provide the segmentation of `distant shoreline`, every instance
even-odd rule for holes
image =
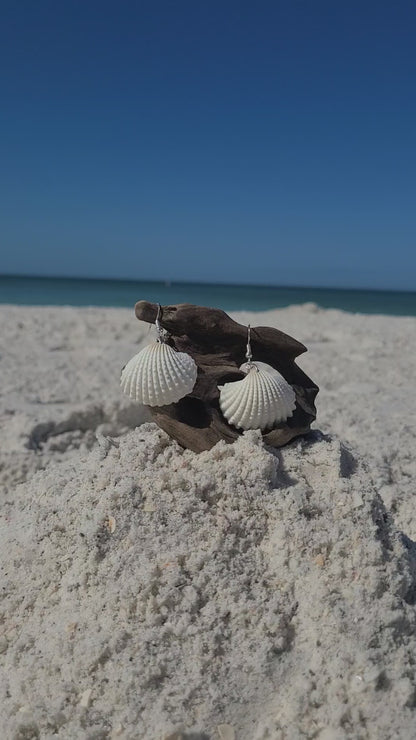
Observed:
[[[190,303],[217,307],[227,311],[263,311],[308,303],[313,303],[324,309],[338,309],[354,313],[406,316],[416,316],[416,291],[368,290],[364,289],[271,286],[174,282],[167,281],[129,280],[98,278],[8,276],[0,276],[0,303],[16,305],[57,305],[117,307],[132,308],[135,302],[142,298],[163,304]]]
[[[359,292],[384,293],[403,293],[416,296],[416,290],[373,287],[363,286],[359,287],[349,286],[343,286],[278,284],[242,283],[234,282],[186,280],[145,278],[137,279],[118,277],[113,278],[102,276],[95,277],[71,275],[67,276],[59,275],[35,275],[8,273],[0,273],[0,280],[28,280],[61,281],[109,283],[136,284],[144,284],[166,286],[187,286],[232,288],[246,288],[295,291],[305,290]]]

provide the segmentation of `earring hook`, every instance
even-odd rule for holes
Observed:
[[[164,341],[163,334],[163,329],[161,325],[160,320],[162,312],[161,304],[159,302],[158,304],[157,315],[156,317],[155,324],[158,336],[156,341],[162,342]]]
[[[251,327],[249,323],[248,325],[247,330],[247,349],[246,354],[245,356],[247,360],[247,364],[251,366],[252,365],[252,361],[251,340]]]
[[[169,338],[169,334],[167,330],[163,328],[161,324],[162,312],[162,308],[160,303],[158,303],[157,315],[155,320],[155,324],[157,332],[157,341],[160,343],[165,343],[168,338]]]

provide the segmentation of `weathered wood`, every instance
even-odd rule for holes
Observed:
[[[169,344],[179,351],[190,353],[198,367],[197,381],[192,393],[173,405],[150,408],[154,421],[182,446],[197,452],[209,449],[222,439],[229,443],[233,442],[242,432],[227,423],[220,410],[218,385],[245,377],[238,369],[245,360],[247,337],[247,327],[237,323],[221,310],[185,304],[162,306],[161,325],[170,333]],[[308,350],[304,345],[279,330],[269,327],[251,328],[251,344],[254,361],[262,361],[277,369],[294,388],[297,404],[293,416],[263,434],[264,442],[274,447],[281,447],[292,439],[309,431],[311,422],[317,417],[314,401],[319,389],[295,363],[295,358]],[[159,305],[142,300],[135,305],[135,313],[138,319],[151,323],[155,322]]]

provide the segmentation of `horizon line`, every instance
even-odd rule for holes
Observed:
[[[334,290],[358,292],[363,291],[367,292],[416,293],[416,289],[400,288],[384,288],[318,285],[311,285],[301,284],[297,285],[289,284],[252,283],[238,282],[216,282],[196,280],[186,280],[145,278],[99,277],[68,275],[50,275],[15,273],[0,273],[0,278],[25,279],[85,281],[108,282],[158,284],[166,287],[173,286],[191,285],[198,286],[210,286],[259,288],[295,290],[318,290],[329,291]]]

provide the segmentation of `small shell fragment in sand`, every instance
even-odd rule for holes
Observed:
[[[92,689],[87,689],[86,688],[80,696],[80,698],[79,705],[84,708],[87,708],[89,705],[92,692]]]
[[[108,515],[105,522],[105,526],[107,530],[108,530],[110,534],[114,533],[116,526],[116,521],[114,517],[110,515]]]
[[[235,733],[234,729],[231,725],[227,724],[221,724],[216,727],[220,740],[235,740]]]
[[[363,506],[364,502],[361,494],[357,491],[353,491],[352,498],[352,504],[353,508],[357,508]]]
[[[151,500],[146,500],[143,506],[143,511],[146,512],[151,513],[157,510],[156,509],[154,502]]]
[[[76,622],[71,622],[67,624],[65,629],[68,635],[71,637],[73,636],[77,628],[78,623]]]
[[[123,725],[120,724],[113,729],[111,735],[111,739],[119,737],[122,735],[123,731],[124,730]]]
[[[365,682],[372,682],[376,681],[379,677],[382,669],[381,670],[380,666],[375,665],[371,665],[364,669],[363,678]]]

